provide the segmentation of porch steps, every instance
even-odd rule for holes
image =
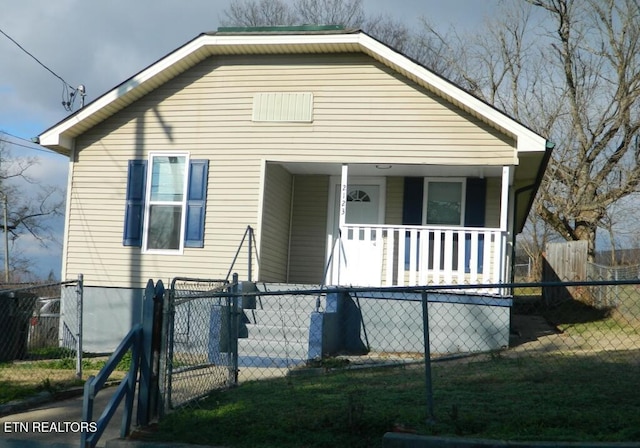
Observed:
[[[275,367],[284,368],[304,363],[308,358],[309,330],[311,313],[316,310],[317,295],[295,294],[275,294],[256,296],[255,308],[244,309],[245,337],[238,341],[238,361],[240,367]],[[255,285],[260,292],[269,292],[307,290],[319,289],[318,285],[259,283]]]
[[[308,325],[301,327],[297,326],[293,327],[290,326],[286,327],[271,325],[247,324],[246,326],[249,334],[255,339],[266,340],[281,340],[283,339],[287,341],[301,341],[308,337]]]

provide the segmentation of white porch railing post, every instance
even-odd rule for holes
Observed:
[[[397,272],[397,279],[396,284],[399,286],[404,286],[405,270],[405,263],[406,241],[406,229],[399,229],[398,234],[399,235],[398,242]]]
[[[469,263],[470,269],[469,267],[470,283],[473,284],[478,284],[478,267],[479,249],[479,237],[480,233],[477,231],[475,231],[470,234],[471,235],[470,242]]]
[[[418,262],[417,264],[418,256],[418,252],[417,237],[418,233],[417,229],[411,229],[409,233],[410,235],[410,240],[409,277],[409,285],[414,287],[417,283],[416,279],[416,275],[418,268]]]
[[[395,241],[396,229],[390,228],[386,230],[386,267],[385,282],[385,286],[393,286],[393,275],[394,259]]]
[[[442,250],[441,246],[442,240],[442,230],[433,230],[434,239],[433,250],[433,269],[432,278],[434,284],[440,284],[440,275],[442,270],[441,261],[441,256]]]
[[[458,249],[458,253],[457,266],[454,267],[457,272],[457,277],[456,282],[459,284],[465,284],[466,264],[466,255],[471,255],[466,253],[466,232],[462,230],[457,232]]]

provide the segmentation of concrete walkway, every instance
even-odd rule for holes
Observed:
[[[80,391],[75,391],[70,398],[43,403],[25,411],[0,417],[0,448],[11,447],[22,447],[57,446],[62,447],[71,446],[75,448],[80,447],[80,434],[77,430],[82,422],[82,404],[83,398]],[[123,411],[122,403],[101,438],[98,446],[104,447],[108,440],[118,438],[120,434],[120,427]],[[106,388],[99,393],[95,400],[94,413],[94,419],[98,418],[104,409],[116,388]],[[135,415],[132,422],[135,424]]]

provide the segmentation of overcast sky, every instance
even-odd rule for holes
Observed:
[[[74,0],[22,0],[4,2],[0,19],[0,30],[10,36],[71,86],[86,85],[88,102],[94,99],[203,32],[216,30],[229,0],[120,0],[98,1]],[[63,83],[4,36],[0,34],[0,131],[28,140],[69,115],[61,105]],[[417,18],[424,16],[442,27],[454,26],[467,29],[478,25],[484,16],[499,10],[500,0],[363,0],[367,15],[386,14],[413,26],[418,26]],[[64,157],[11,144],[13,153],[41,157],[43,162],[33,170],[44,182],[65,187],[68,160]],[[37,258],[36,273],[46,276],[51,269],[59,276],[61,264],[62,221],[56,223],[60,244],[51,244],[45,249],[26,239],[13,249]],[[30,146],[26,141],[13,139],[21,145]]]

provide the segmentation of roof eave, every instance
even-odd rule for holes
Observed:
[[[343,33],[299,34],[201,34],[192,40],[95,100],[74,114],[40,134],[41,144],[59,152],[70,151],[75,137],[174,77],[192,67],[207,57],[216,54],[264,53],[285,52],[334,52],[361,51],[432,91],[512,137],[516,142],[518,152],[531,151],[545,151],[546,140],[542,137],[492,106],[365,33],[352,31]]]

